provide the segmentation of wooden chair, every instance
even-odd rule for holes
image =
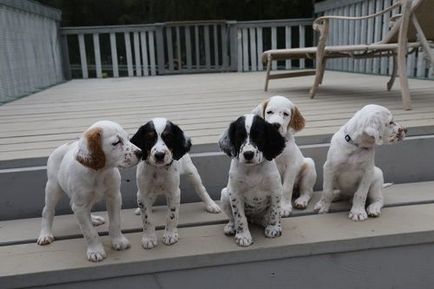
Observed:
[[[428,61],[434,66],[434,55],[431,49],[434,39],[434,23],[433,18],[434,4],[434,0],[399,0],[399,1],[381,11],[371,15],[359,17],[331,16],[323,16],[316,19],[313,24],[313,29],[320,32],[319,41],[317,47],[269,50],[264,52],[262,56],[263,62],[267,64],[265,90],[268,90],[268,83],[270,79],[283,78],[277,74],[270,75],[271,63],[274,60],[305,58],[315,58],[316,62],[315,78],[313,86],[310,91],[311,98],[313,98],[319,86],[322,82],[327,59],[332,58],[350,57],[355,58],[365,58],[393,56],[393,69],[390,79],[387,84],[388,91],[392,88],[397,72],[400,80],[403,106],[407,110],[411,109],[411,97],[409,92],[407,75],[406,70],[406,57],[409,51],[415,51],[420,47],[422,48]],[[401,14],[392,15],[391,22],[391,29],[380,42],[369,44],[330,46],[325,45],[329,34],[329,24],[330,20],[335,20],[339,21],[348,20],[363,20],[380,16],[393,10],[401,6]],[[282,77],[290,77],[295,75],[287,75]]]

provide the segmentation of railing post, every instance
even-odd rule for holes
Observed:
[[[228,68],[232,71],[237,71],[238,63],[238,52],[237,29],[238,31],[237,25],[237,21],[227,21],[228,31],[229,31],[228,35],[229,39],[229,50],[230,64]]]
[[[156,26],[156,28],[155,32],[156,38],[156,43],[157,51],[156,49],[157,58],[158,74],[160,74],[160,75],[165,73],[165,62],[164,64],[165,54],[163,32],[164,24],[162,23],[158,23],[154,25]]]
[[[62,56],[63,66],[62,64],[63,68],[64,79],[67,80],[71,80],[72,76],[71,74],[71,70],[69,56],[69,50],[68,46],[67,35],[62,35],[61,38]]]

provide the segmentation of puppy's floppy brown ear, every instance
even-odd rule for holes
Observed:
[[[289,124],[289,127],[296,131],[296,132],[301,130],[304,128],[305,124],[305,120],[298,108],[295,105],[292,109],[291,118],[291,120]]]
[[[263,118],[265,118],[265,111],[267,107],[269,101],[268,99],[259,104],[256,108],[252,110],[252,114],[258,115],[259,116]]]
[[[105,166],[105,155],[102,149],[102,128],[95,127],[85,132],[84,136],[80,139],[79,144],[79,149],[76,158],[76,160],[85,166],[95,170],[99,170]]]

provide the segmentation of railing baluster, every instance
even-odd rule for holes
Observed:
[[[167,49],[168,57],[169,71],[172,72],[174,71],[174,67],[173,50],[172,31],[172,29],[169,25],[167,28],[166,26],[166,37]]]
[[[374,38],[374,42],[377,42],[381,40],[382,26],[382,18],[380,15],[379,17],[375,17],[375,27]],[[379,58],[375,58],[373,61],[373,73],[378,74],[380,71],[380,60]],[[382,0],[376,0],[376,7],[375,12],[378,12],[382,10]]]
[[[199,38],[199,26],[197,25],[195,25],[195,45],[196,63],[196,69],[200,69],[200,55]]]
[[[256,42],[256,37],[255,28],[249,28],[250,40],[250,53],[251,69],[252,71],[256,71],[257,69],[257,61]]]
[[[155,45],[154,40],[154,31],[150,31],[148,32],[149,42],[149,53],[150,63],[151,75],[156,75],[156,63],[155,59],[156,57],[154,45]],[[162,73],[161,71],[160,73]]]
[[[243,70],[243,58],[242,35],[242,29],[238,29],[237,32],[237,43],[238,43],[237,47],[238,47],[237,51],[238,59],[238,63],[237,68],[238,72],[242,72]]]
[[[374,21],[372,18],[367,20],[368,21],[367,34],[367,39],[366,39],[368,44],[373,43],[374,39],[373,37],[374,35]],[[372,65],[373,63],[372,58],[368,58],[370,59],[366,59],[366,68],[365,72],[368,73],[372,73]],[[374,0],[369,0],[368,15],[373,14],[375,11],[375,4]]]
[[[219,68],[219,54],[218,45],[217,28],[218,27],[215,23],[213,26],[214,45],[214,68],[215,70],[218,66]]]
[[[187,66],[187,70],[190,71],[192,70],[192,58],[191,39],[191,26],[186,26],[185,29],[185,42],[186,52]]]
[[[263,40],[262,31],[262,27],[258,27],[256,28],[257,36],[257,52],[258,66],[258,70],[261,71],[263,70],[262,56],[263,50]]]
[[[390,12],[389,12],[384,15],[383,15],[382,34],[382,39],[386,35],[389,30],[390,14]],[[381,61],[380,68],[380,73],[383,74],[387,74],[388,62],[390,61],[390,57],[382,57],[380,61]],[[384,0],[384,8],[391,6],[391,0]]]
[[[140,32],[141,47],[141,51],[143,63],[143,74],[144,76],[148,76],[149,74],[148,59],[148,55],[147,42],[146,35],[147,33],[143,31],[144,32]]]
[[[88,77],[88,72],[86,54],[85,43],[84,38],[84,34],[78,34],[79,43],[80,57],[82,73],[82,77],[85,79],[89,78]]]
[[[182,70],[182,65],[181,48],[180,30],[180,28],[178,25],[176,28],[176,41],[177,59],[177,63],[178,67],[177,70]]]
[[[305,41],[306,35],[305,26],[303,25],[299,25],[299,36],[300,42],[299,46],[300,48],[305,47]],[[305,69],[305,60],[303,57],[301,60],[300,58],[300,63],[299,68],[303,69],[304,67]]]
[[[243,28],[242,30],[243,46],[243,71],[249,71],[249,67],[248,50],[248,32],[247,28]]]
[[[361,38],[360,43],[365,44],[367,43],[367,35],[368,25],[369,21],[365,21],[367,20],[359,22],[361,23]],[[359,64],[359,68],[358,72],[365,72],[366,70],[367,60],[364,58],[360,60]],[[362,1],[362,15],[368,15],[368,1],[364,1],[363,3]]]
[[[277,36],[276,27],[271,27],[271,47],[272,49],[276,49],[277,47]],[[277,61],[273,61],[272,66],[272,70],[276,70],[277,68]]]
[[[112,64],[113,76],[115,77],[119,77],[118,63],[117,56],[116,36],[115,34],[116,33],[110,33],[110,44],[111,48]]]
[[[142,74],[141,64],[140,49],[139,35],[138,31],[133,33],[134,45],[135,62],[136,68],[136,76],[141,76]]]
[[[129,32],[125,32],[124,35],[125,47],[126,51],[127,65],[128,72],[128,76],[132,77],[134,74],[132,58],[131,45],[130,36]]]
[[[97,78],[102,78],[101,59],[100,53],[99,34],[97,33],[93,33],[93,37],[94,51],[95,56],[96,74]]]
[[[221,42],[222,60],[223,58],[222,63],[223,69],[226,70],[228,69],[229,61],[227,39],[227,30],[226,25],[221,25]]]
[[[292,34],[292,27],[290,26],[285,26],[285,47],[286,49],[290,49],[292,45],[292,38],[291,40]],[[285,68],[287,69],[291,69],[292,67],[292,61],[289,59],[285,61]]]
[[[211,63],[210,58],[210,43],[209,30],[209,26],[207,25],[204,26],[204,30],[205,48],[205,53],[206,65],[206,69],[209,70],[210,68]]]

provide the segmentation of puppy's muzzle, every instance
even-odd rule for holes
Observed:
[[[154,155],[155,160],[158,162],[160,162],[164,160],[165,154],[164,152],[156,152]]]
[[[243,153],[244,159],[245,157],[245,160],[249,161],[253,159],[254,155],[254,152],[250,151],[247,151]]]
[[[278,123],[272,123],[272,127],[273,125],[278,131],[280,129],[281,125]]]

